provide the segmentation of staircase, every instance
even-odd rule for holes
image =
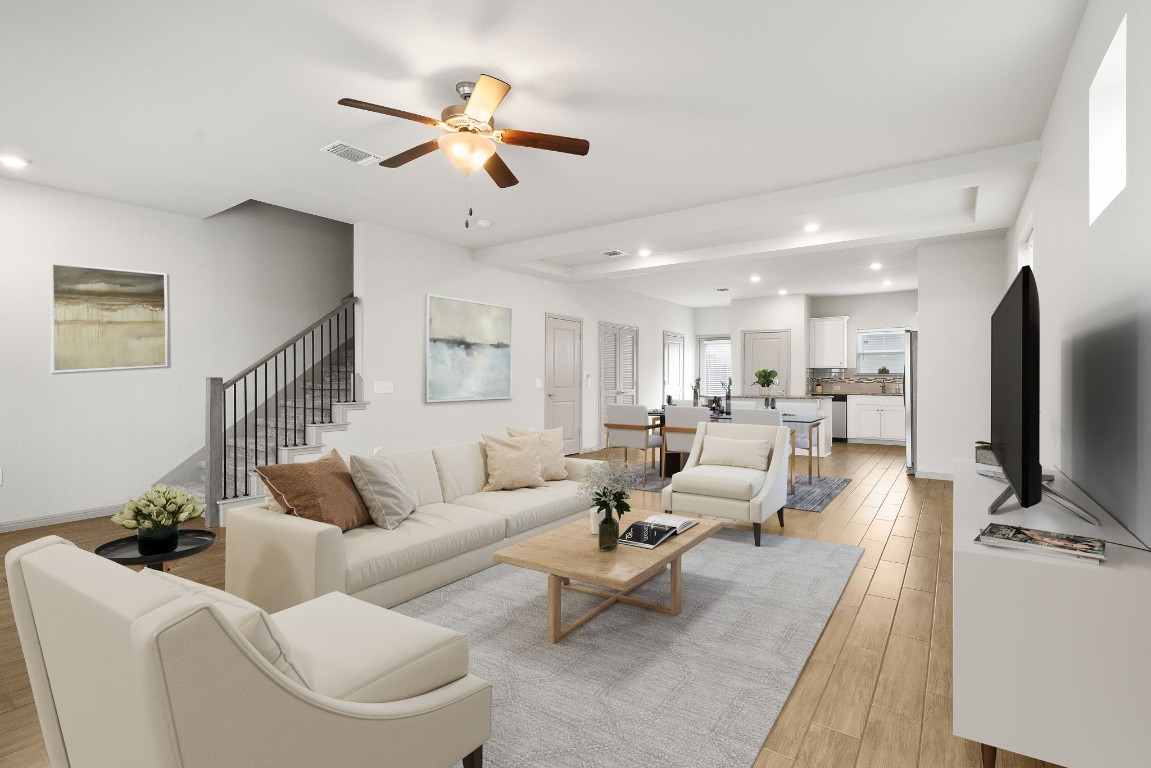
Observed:
[[[207,525],[220,525],[222,513],[230,506],[246,504],[261,499],[265,493],[254,468],[261,465],[293,462],[298,455],[321,452],[323,432],[347,429],[347,411],[367,407],[356,398],[362,390],[356,372],[354,328],[356,297],[348,297],[342,304],[230,380],[207,379],[207,435],[208,457],[203,466]]]

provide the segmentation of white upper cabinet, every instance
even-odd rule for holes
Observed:
[[[808,368],[844,368],[847,364],[847,316],[839,317],[809,318],[809,351]]]

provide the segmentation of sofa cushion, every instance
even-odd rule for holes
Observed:
[[[699,465],[716,465],[748,468],[762,472],[767,469],[771,446],[770,440],[752,440],[721,437],[709,434],[705,435],[700,457],[698,461]]]
[[[184,579],[162,571],[145,568],[140,572],[140,576],[160,584],[174,596],[195,595],[211,600],[215,607],[229,622],[263,657],[288,678],[301,685],[310,686],[296,664],[291,646],[281,631],[267,613],[255,605],[221,590]]]
[[[483,443],[474,442],[433,448],[432,452],[442,491],[442,500],[449,502],[459,496],[480,492],[487,481],[487,471]]]
[[[545,486],[498,492],[485,492],[459,497],[453,503],[498,514],[506,520],[506,536],[510,537],[544,524],[549,523],[590,507],[589,501],[577,494],[579,482],[564,480],[548,482]]]
[[[540,431],[540,451],[541,475],[545,481],[569,479],[564,452],[563,427]],[[507,427],[508,437],[520,437],[535,434],[533,431]]]
[[[372,520],[354,484],[347,466],[335,450],[313,462],[259,466],[257,470],[263,482],[277,503],[290,514],[319,522],[334,525],[345,531],[369,524]]]
[[[540,487],[545,483],[541,473],[540,448],[540,433],[532,433],[521,437],[507,437],[484,435],[488,475],[483,491],[496,491]]]
[[[352,478],[374,522],[379,526],[392,530],[417,508],[418,500],[415,490],[398,469],[393,461],[386,457],[369,458],[352,455],[349,462]]]
[[[468,643],[465,635],[384,609],[340,593],[333,592],[274,614],[274,619],[291,642],[294,657],[314,691],[346,702],[381,703],[401,700],[427,693],[468,675]]]
[[[672,475],[672,492],[742,500],[750,500],[762,489],[766,478],[766,472],[740,467],[712,465],[698,465]]]
[[[346,591],[352,593],[418,569],[502,540],[505,536],[505,519],[499,515],[459,505],[440,503],[419,506],[397,529],[389,530],[372,525],[349,531],[343,535],[347,567]]]
[[[386,457],[392,460],[400,472],[408,481],[416,491],[418,505],[441,503],[445,501],[441,487],[435,460],[430,448],[385,454],[377,450],[375,457]]]

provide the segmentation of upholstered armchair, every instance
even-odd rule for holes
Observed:
[[[490,731],[491,684],[467,673],[467,637],[334,592],[270,616],[231,595],[158,571],[137,572],[79,549],[60,537],[48,536],[7,552],[6,565],[11,602],[48,755],[54,768],[220,768],[224,766],[449,768],[462,759],[467,768],[479,768]]]
[[[673,475],[672,482],[663,491],[663,507],[666,512],[710,515],[752,524],[755,545],[760,547],[762,522],[775,513],[782,527],[787,496],[786,450],[790,431],[785,427],[761,425],[713,423],[707,422],[699,425],[691,451],[683,470]]]
[[[759,424],[779,427],[783,426],[780,410],[776,409],[741,409],[732,411],[732,424]],[[787,470],[789,478],[789,491],[794,492],[794,455],[792,443],[794,439],[794,433],[791,440],[786,443],[786,450]]]

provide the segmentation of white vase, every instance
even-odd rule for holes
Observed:
[[[604,519],[604,512],[596,508],[590,508],[589,513],[590,533],[594,535],[598,535],[600,522]]]

